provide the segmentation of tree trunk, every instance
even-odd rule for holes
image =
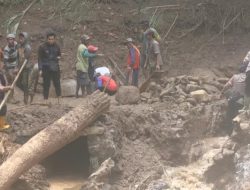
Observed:
[[[0,166],[0,190],[8,190],[11,186],[20,176],[34,165],[39,163],[47,157],[63,147],[76,139],[82,135],[82,130],[93,122],[99,116],[104,112],[108,110],[110,103],[108,96],[101,92],[96,92],[84,100],[80,105],[46,128],[33,137],[26,143],[21,147],[9,158]]]

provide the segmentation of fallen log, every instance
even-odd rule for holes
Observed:
[[[0,190],[8,190],[11,186],[22,174],[28,170],[33,166],[39,163],[47,157],[63,147],[76,139],[81,136],[83,129],[90,125],[96,118],[106,111],[107,111],[110,105],[110,101],[107,95],[101,92],[97,91],[87,98],[83,100],[80,105],[46,128],[33,137],[26,143],[21,147],[8,159],[0,166]]]

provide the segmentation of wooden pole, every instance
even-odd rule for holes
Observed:
[[[111,62],[114,67],[122,77],[122,79],[126,81],[126,77],[117,64],[111,57],[108,57],[109,61]]]
[[[93,122],[102,114],[108,110],[110,105],[110,100],[108,97],[108,95],[102,92],[97,91],[92,94],[86,98],[75,108],[62,117],[52,124],[34,136],[26,143],[21,147],[3,163],[0,167],[0,190],[10,190],[11,186],[15,183],[22,174],[27,171],[35,165],[39,163],[52,154],[78,138],[82,135],[83,130],[87,127]]]
[[[20,76],[20,75],[27,63],[27,60],[25,60],[23,64],[15,78],[11,86],[11,88],[15,88],[14,87],[17,81]],[[12,90],[8,91],[1,103],[0,106],[0,111],[2,108],[5,104],[11,92],[11,91]]]

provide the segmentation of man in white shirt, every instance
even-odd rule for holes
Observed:
[[[111,74],[110,70],[108,69],[110,68],[108,68],[104,66],[105,67],[99,67],[95,69],[95,75],[99,73],[101,76],[105,76],[103,75],[107,76],[110,76]]]

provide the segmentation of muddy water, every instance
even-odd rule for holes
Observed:
[[[249,182],[250,176],[250,144],[246,145],[248,146],[243,147],[236,153],[235,158],[235,180],[232,186],[229,187],[230,190],[236,190],[234,189],[241,190],[245,190],[250,188],[250,180]]]
[[[69,189],[79,190],[82,185],[83,185],[85,180],[84,179],[83,177],[75,176],[62,176],[58,177],[53,177],[49,179],[50,186],[50,190],[71,190]]]

